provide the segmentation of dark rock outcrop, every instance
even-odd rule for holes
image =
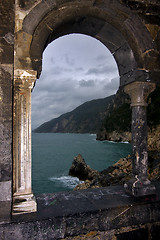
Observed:
[[[81,180],[92,180],[99,175],[99,172],[95,170],[93,170],[90,166],[86,164],[82,156],[80,155],[82,154],[77,154],[79,155],[75,157],[70,168],[69,173],[70,176],[77,177]]]
[[[121,132],[115,131],[108,133],[110,132],[107,132],[104,128],[103,131],[98,132],[96,136],[96,140],[104,141],[105,140],[117,142],[131,142],[131,132]]]
[[[126,181],[128,181],[131,177],[132,170],[131,165],[131,158],[129,155],[128,157],[120,159],[118,162],[104,170],[93,176],[95,177],[92,180],[90,179],[85,180],[84,183],[77,185],[74,190],[78,190],[90,188],[96,188],[108,186],[116,184],[122,184]]]
[[[125,158],[121,158],[118,162],[104,170],[100,172],[94,170],[89,167],[85,162],[81,155],[79,155],[74,159],[80,158],[80,164],[82,159],[83,165],[83,166],[87,166],[87,169],[91,170],[93,174],[90,175],[93,177],[86,178],[87,174],[86,175],[86,170],[84,170],[86,180],[83,177],[84,183],[77,185],[74,190],[78,190],[90,188],[96,188],[110,186],[110,185],[123,184],[128,181],[131,178],[132,174],[132,160],[130,154],[129,156]],[[149,180],[154,181],[154,180],[159,181],[160,179],[160,153],[155,151],[153,152],[149,152],[149,156],[148,160],[149,164],[148,171]],[[74,176],[78,177],[79,179],[79,172],[75,171],[74,172]],[[81,167],[82,172],[81,173],[82,177],[83,175],[83,171]],[[72,165],[73,170],[74,169],[74,165]]]
[[[110,141],[119,142],[131,142],[131,132],[117,132],[116,130],[110,133],[108,133],[104,128],[103,131],[98,132],[97,135],[96,139],[102,141],[106,140]],[[153,152],[154,151],[160,152],[160,124],[150,129],[148,129],[148,151]]]

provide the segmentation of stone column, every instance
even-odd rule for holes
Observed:
[[[36,202],[32,192],[31,173],[32,169],[31,168],[31,91],[33,87],[34,83],[36,79],[36,72],[31,70],[31,71],[16,70],[14,80],[14,98],[13,121],[13,202],[12,213],[13,215],[27,213],[31,212],[35,212],[37,208]]]
[[[131,97],[132,117],[132,160],[133,176],[131,180],[127,183],[124,184],[125,191],[134,196],[142,196],[155,194],[155,186],[151,184],[151,183],[148,179],[147,170],[148,172],[148,164],[147,141],[147,119],[146,115],[147,99],[148,95],[155,89],[155,85],[154,83],[146,82],[134,82],[130,84],[129,84],[124,87],[124,91]]]

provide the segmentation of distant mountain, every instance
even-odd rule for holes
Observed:
[[[64,114],[59,117],[46,122],[34,130],[33,132],[40,133],[92,133],[96,133],[101,127],[101,125],[104,119],[108,113],[108,106],[110,106],[115,95],[111,95],[113,96],[106,97],[106,98],[89,101],[81,105],[72,111]]]

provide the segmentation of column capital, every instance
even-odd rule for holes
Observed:
[[[156,84],[152,82],[140,82],[136,81],[124,86],[124,90],[131,98],[131,106],[147,106],[147,98],[150,93],[155,90]]]
[[[37,72],[33,70],[26,70],[16,69],[14,72],[14,85],[21,91],[22,89],[22,91],[26,89],[32,89],[34,86],[34,84],[37,78]]]

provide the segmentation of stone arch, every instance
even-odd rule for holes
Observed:
[[[39,74],[41,70],[41,60],[43,51],[47,45],[49,43],[60,36],[71,33],[83,33],[99,39],[111,52],[115,58],[118,66],[121,79],[121,84],[123,85],[132,81],[136,78],[136,79],[144,81],[150,78],[147,72],[151,69],[149,56],[146,56],[148,50],[153,50],[153,46],[152,39],[147,29],[139,18],[123,6],[116,1],[106,4],[107,3],[100,4],[96,1],[79,1],[81,2],[73,1],[65,1],[65,3],[57,2],[51,5],[50,1],[46,1],[47,5],[41,2],[27,15],[23,22],[23,31],[32,35],[32,41],[30,47],[30,56],[32,60],[32,66]]]
[[[82,0],[78,1],[74,0],[58,0],[56,1],[46,0],[38,3],[26,12],[19,10],[20,14],[16,16],[15,44],[14,71],[14,120],[13,127],[14,128],[13,139],[13,214],[17,214],[22,213],[36,211],[36,203],[32,194],[31,181],[31,110],[30,106],[31,102],[31,90],[37,78],[41,72],[42,58],[42,54],[46,46],[55,39],[66,34],[73,33],[81,33],[89,35],[101,41],[112,53],[117,63],[120,76],[120,87],[136,81],[143,82],[151,81],[150,71],[152,71],[152,63],[155,58],[151,58],[155,52],[150,34],[139,17],[132,12],[126,7],[120,4],[118,0],[111,1],[87,0]],[[141,96],[143,96],[143,87],[140,83],[139,87]],[[142,99],[139,104],[145,105]]]

